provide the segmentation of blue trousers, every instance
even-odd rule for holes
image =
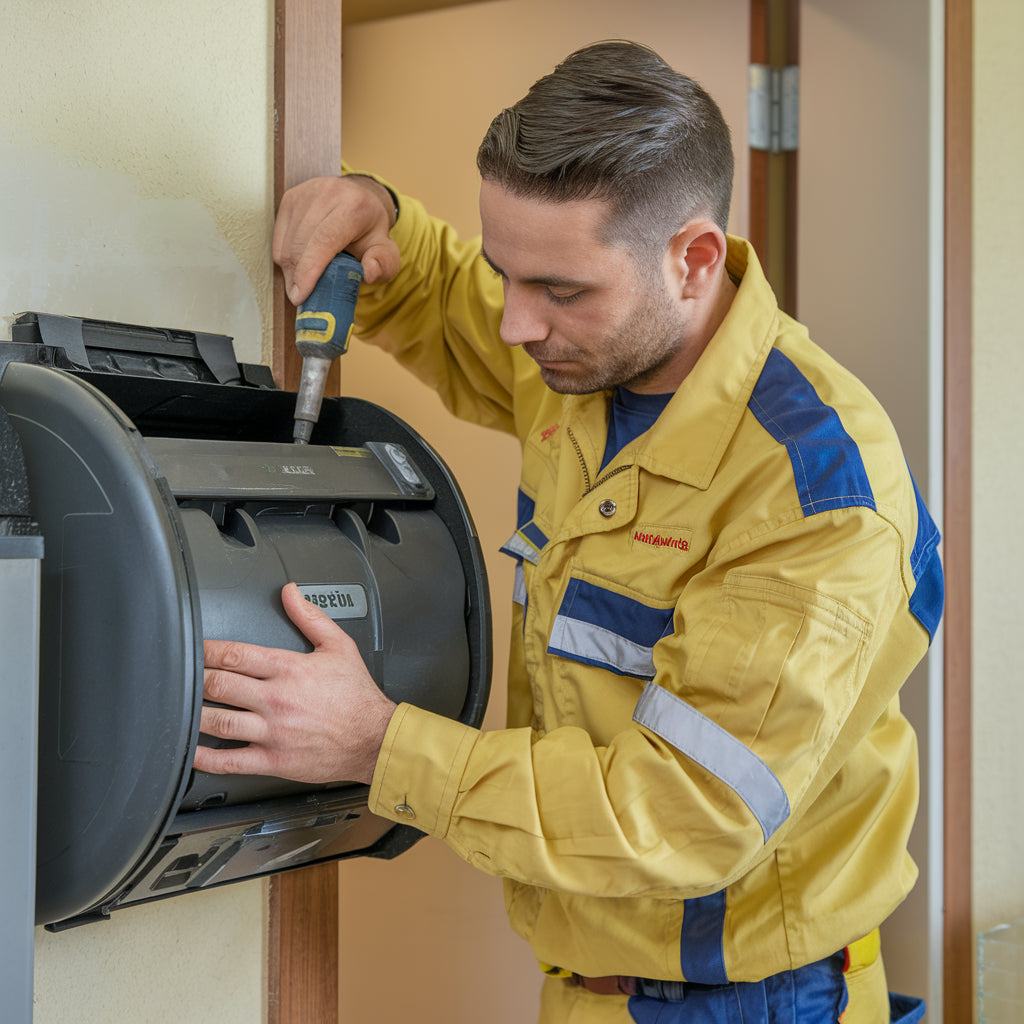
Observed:
[[[709,986],[686,985],[675,1000],[648,996],[598,995],[581,988],[568,979],[550,978],[545,981],[539,1024],[891,1024],[915,1024],[922,1019],[925,1007],[923,1001],[885,993],[884,969],[880,958],[858,976],[844,974],[844,954],[839,953],[824,960],[756,982]]]

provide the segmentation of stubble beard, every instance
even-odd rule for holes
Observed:
[[[570,371],[539,367],[542,378],[547,386],[555,393],[581,395],[608,390],[621,386],[634,390],[647,384],[677,355],[685,340],[686,321],[670,303],[661,288],[650,288],[640,299],[627,320],[601,343],[596,354],[570,351],[558,353],[561,361],[580,359],[577,369]],[[527,343],[527,353],[538,358]]]

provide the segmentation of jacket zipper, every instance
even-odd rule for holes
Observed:
[[[590,489],[590,476],[580,446],[571,429],[567,426],[566,431],[572,444],[584,476],[584,484],[585,488],[583,494],[589,493]]]
[[[606,481],[618,474],[631,468],[629,464],[621,466],[600,477],[591,486],[589,473],[581,449],[571,429],[567,427],[566,432],[572,444],[584,476],[584,489],[581,495],[583,497],[595,490]]]
[[[593,486],[584,491],[583,497],[595,490],[605,482],[616,475],[622,472],[627,471],[632,468],[632,464],[626,464],[611,471],[598,479]]]

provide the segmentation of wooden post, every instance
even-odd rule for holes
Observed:
[[[276,0],[274,73],[275,105],[274,173],[275,211],[286,189],[313,176],[338,174],[341,160],[341,0]],[[332,862],[275,876],[270,880],[268,940],[267,1024],[337,1024],[339,1012],[338,967],[339,936],[338,865]],[[301,365],[294,343],[294,309],[285,296],[282,274],[275,269],[273,300],[273,344],[272,371],[279,386],[292,391],[297,387]],[[337,376],[331,392],[337,393]]]
[[[971,513],[972,491],[972,242],[973,0],[946,0],[944,288],[944,533],[943,558],[946,587],[944,627],[944,684],[943,877],[944,903],[943,940],[943,1021],[947,1024],[970,1024],[974,1020],[976,960],[973,930],[972,887],[972,688]]]
[[[750,204],[748,236],[783,309],[791,315],[797,316],[797,187],[798,155],[796,151],[777,153],[749,149]],[[778,68],[799,64],[800,0],[750,0],[750,63]]]
[[[341,0],[276,0],[275,23],[275,75],[274,205],[276,211],[285,190],[312,177],[339,174],[341,162]],[[279,386],[293,391],[297,386],[302,364],[294,345],[294,310],[284,293],[283,276],[275,267],[274,287],[273,374]]]

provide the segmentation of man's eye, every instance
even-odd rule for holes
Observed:
[[[556,305],[567,305],[576,301],[584,294],[582,290],[568,293],[556,292],[549,288],[547,291],[549,299]]]

